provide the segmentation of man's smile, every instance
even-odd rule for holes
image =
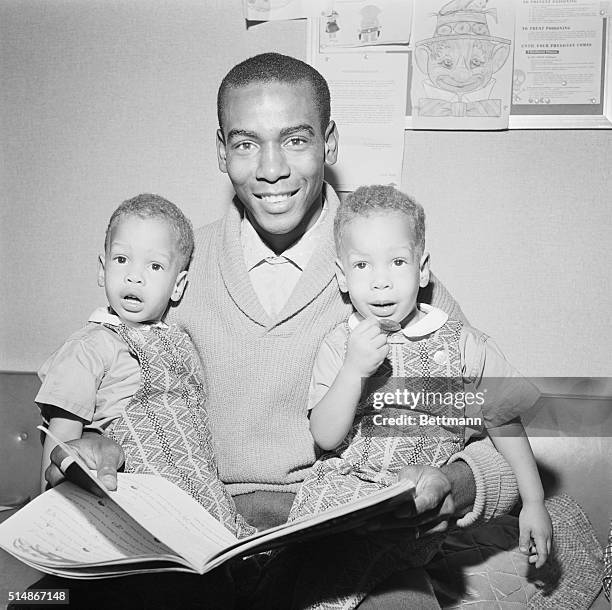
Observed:
[[[254,193],[254,196],[265,203],[269,203],[271,204],[284,202],[285,201],[297,193],[300,190],[298,189],[275,193]]]

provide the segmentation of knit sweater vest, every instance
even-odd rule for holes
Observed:
[[[351,429],[340,445],[334,450],[328,452],[317,461],[296,496],[290,515],[289,520],[320,512],[371,494],[396,482],[398,473],[407,465],[423,464],[438,467],[446,463],[451,456],[463,448],[465,428],[459,423],[451,425],[424,425],[417,422],[420,415],[458,417],[458,410],[447,401],[440,400],[411,406],[399,403],[387,403],[381,408],[374,408],[374,395],[407,391],[425,396],[448,396],[463,390],[459,341],[462,323],[450,320],[426,337],[407,339],[401,330],[388,336],[389,353],[379,368],[365,384]],[[350,335],[348,324],[344,324],[334,332],[344,331],[345,349]],[[414,417],[414,423],[409,423],[408,416]]]
[[[237,512],[232,498],[218,477],[205,405],[206,398],[195,353],[187,335],[173,326],[163,329],[153,327],[147,331],[122,325],[108,327],[120,336],[138,360],[141,371],[141,385],[119,418],[105,430],[105,434],[120,444],[125,452],[125,472],[151,473],[159,475],[171,481],[188,493],[238,538],[254,534],[255,530]]]
[[[236,200],[223,218],[197,231],[194,254],[189,273],[189,282],[180,305],[171,312],[169,320],[178,323],[191,337],[201,358],[208,398],[207,405],[220,477],[232,495],[259,490],[295,492],[316,458],[315,444],[310,433],[307,415],[307,397],[314,359],[324,336],[352,313],[350,303],[341,297],[334,274],[335,249],[333,239],[333,220],[339,201],[333,189],[326,184],[323,191],[330,211],[322,221],[319,244],[288,301],[278,315],[272,318],[266,313],[257,298],[247,272],[240,240],[241,205]],[[462,314],[449,294],[434,278],[432,304],[461,319]]]

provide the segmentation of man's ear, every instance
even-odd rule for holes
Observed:
[[[216,143],[218,164],[220,171],[227,174],[226,149],[226,145],[221,127],[216,131]]]
[[[325,162],[329,165],[333,165],[337,160],[339,136],[336,124],[331,119],[324,133],[325,141]]]
[[[342,263],[338,257],[335,262],[335,271],[338,284],[341,292],[346,293],[348,292],[347,282]]]
[[[430,278],[430,253],[425,251],[422,256],[420,262],[420,270],[419,285],[423,288],[427,286],[429,282]]]
[[[97,282],[99,287],[105,287],[105,280],[104,255],[99,253],[98,257],[98,261]]]
[[[187,277],[188,271],[185,270],[179,273],[177,277],[173,291],[170,298],[172,302],[177,302],[181,299],[185,289],[187,282]]]

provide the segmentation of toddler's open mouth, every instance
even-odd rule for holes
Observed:
[[[395,302],[386,301],[384,302],[378,302],[369,304],[370,309],[375,316],[382,317],[386,317],[391,315],[395,312],[396,304]]]
[[[134,294],[127,294],[121,297],[122,306],[126,311],[130,311],[134,313],[141,311],[143,307],[143,303],[142,299],[138,296]]]

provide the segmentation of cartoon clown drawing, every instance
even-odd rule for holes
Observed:
[[[508,59],[511,47],[511,40],[491,36],[488,23],[489,16],[497,21],[496,9],[487,8],[487,0],[453,0],[443,6],[436,15],[438,21],[432,38],[418,41],[415,46],[415,62],[419,70],[428,77],[422,84],[425,96],[419,98],[414,110],[419,116],[434,117],[500,117],[502,113],[502,100],[493,98],[492,94],[496,81],[493,75],[498,72]]]

